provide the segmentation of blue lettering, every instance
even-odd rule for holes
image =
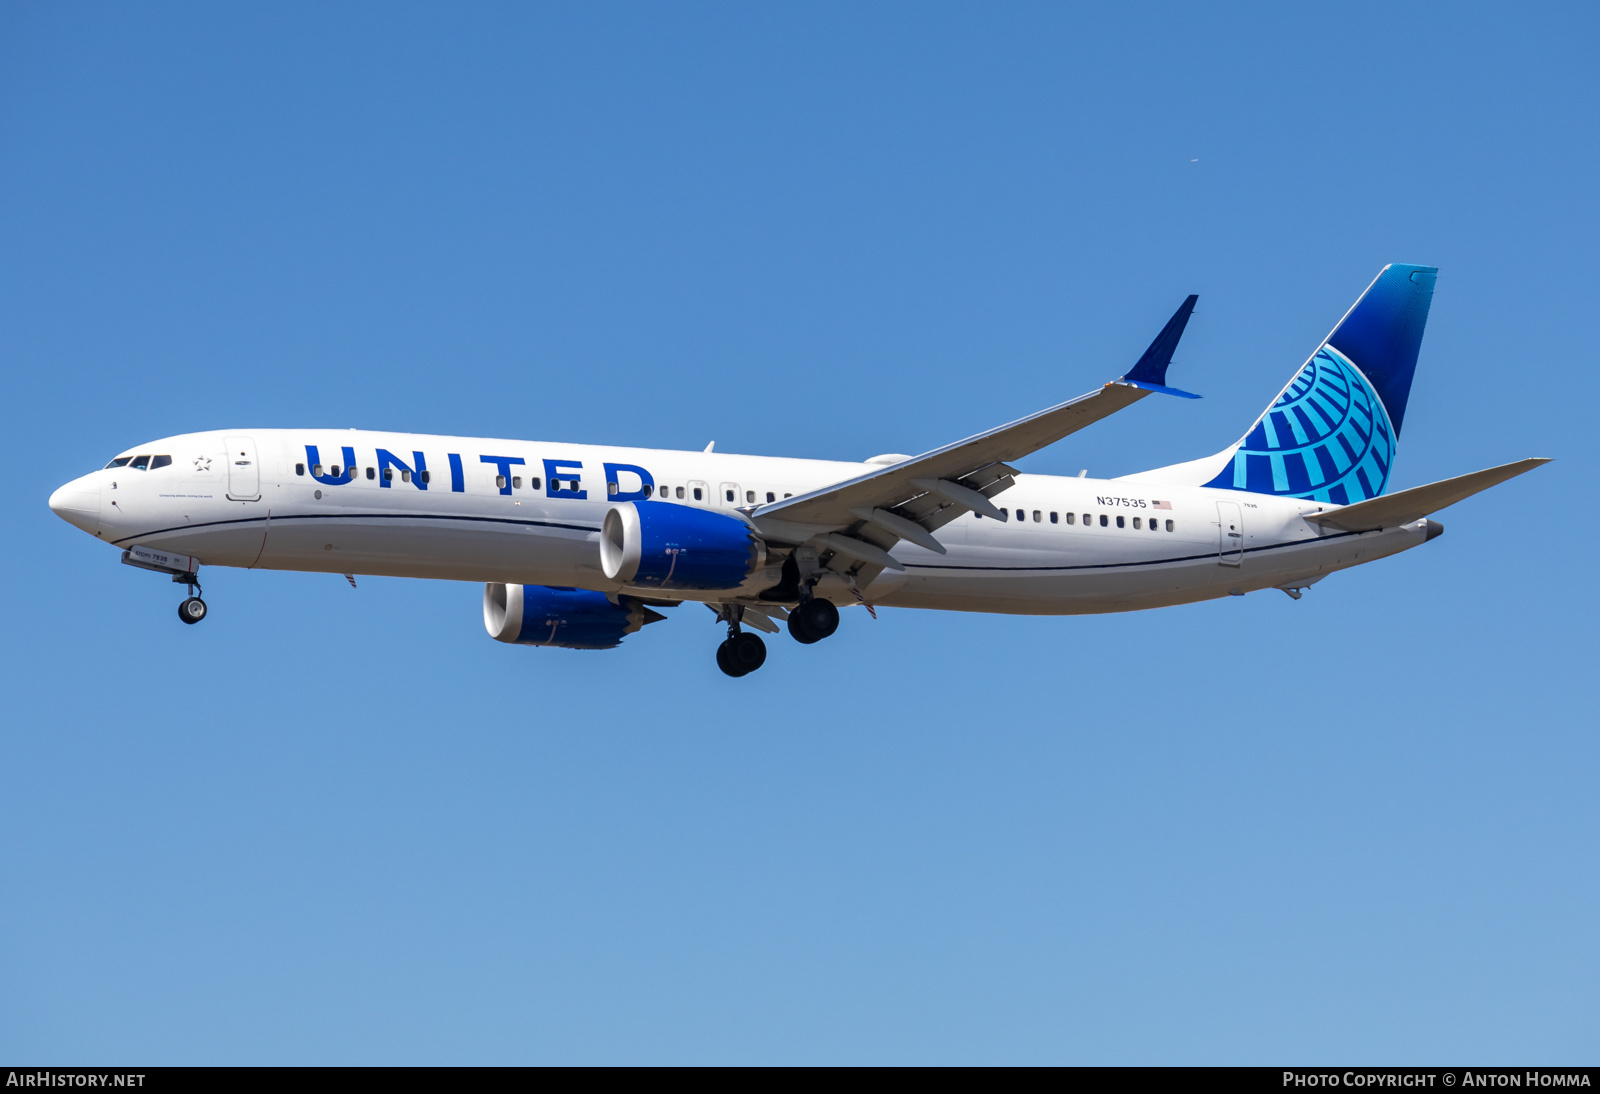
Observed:
[[[561,468],[573,468],[581,471],[583,464],[579,461],[543,459],[546,481],[547,497],[562,497],[572,499],[587,499],[587,491],[578,489],[580,478],[578,474],[562,473]],[[572,484],[573,490],[560,492],[560,483],[564,479]]]
[[[317,445],[306,445],[307,463],[315,481],[327,485],[341,485],[350,483],[355,475],[355,459],[353,447],[342,447],[344,461],[341,476],[334,476],[316,473],[321,463]]]
[[[448,453],[448,459],[451,470],[451,492],[464,492],[464,473],[460,454]]]
[[[404,472],[411,472],[411,481],[421,490],[427,490],[427,483],[422,476],[427,471],[424,452],[413,450],[415,467],[409,466],[385,449],[379,448],[376,453],[380,488],[390,488],[390,480],[386,473],[391,466],[398,467]]]
[[[611,500],[620,502],[646,500],[652,497],[655,484],[652,476],[647,470],[636,465],[616,463],[604,463],[604,468],[607,485],[608,495]],[[633,491],[623,491],[618,477],[619,472],[626,472],[636,475],[640,480],[640,489]],[[547,470],[551,461],[546,461]]]
[[[510,480],[510,465],[521,465],[525,463],[525,459],[514,457],[480,455],[480,462],[495,465],[498,469],[502,485],[498,488],[501,495],[510,495],[512,491]]]

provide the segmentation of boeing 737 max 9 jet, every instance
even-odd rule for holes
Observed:
[[[1397,493],[1386,493],[1435,280],[1434,267],[1386,266],[1240,440],[1208,458],[1109,480],[1023,474],[1011,463],[1155,393],[1192,397],[1166,385],[1166,371],[1197,299],[1189,296],[1131,370],[1092,393],[920,456],[886,455],[856,463],[495,439],[320,429],[238,429],[186,434],[138,445],[53,493],[50,508],[74,526],[121,549],[123,563],[167,574],[190,589],[178,612],[186,624],[205,618],[198,571],[205,565],[484,582],[483,618],[497,641],[583,649],[607,649],[684,601],[704,602],[727,628],[716,661],[730,677],[754,672],[767,657],[761,637],[781,628],[808,645],[834,633],[841,604],[1059,616],[1148,609],[1275,588],[1295,597],[1328,574],[1421,545],[1442,531],[1429,514],[1548,461],[1528,459]]]

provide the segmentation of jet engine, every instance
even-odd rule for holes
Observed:
[[[625,595],[612,600],[601,592],[573,588],[490,583],[485,588],[483,609],[485,626],[490,636],[501,642],[580,649],[605,649],[617,646],[625,635],[638,631],[644,625],[667,618]]]
[[[670,503],[642,501],[617,504],[605,514],[600,541],[602,569],[606,577],[632,586],[665,589],[718,590],[735,588],[765,564],[765,544],[748,524],[734,516]]]

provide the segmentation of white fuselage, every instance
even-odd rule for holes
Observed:
[[[734,512],[859,476],[870,464],[509,440],[358,431],[260,429],[185,434],[129,449],[127,455],[170,456],[170,463],[144,471],[125,465],[90,473],[57,492],[71,503],[57,511],[81,528],[123,549],[135,545],[194,556],[204,565],[623,590],[602,574],[598,543],[602,518],[614,500],[641,497],[647,472],[652,499]],[[1154,608],[1267,588],[1303,588],[1327,573],[1405,550],[1428,539],[1427,521],[1361,534],[1324,530],[1302,519],[1325,504],[1238,491],[1118,480],[1022,475],[992,502],[1008,511],[1004,522],[968,513],[936,531],[945,556],[903,541],[891,552],[907,569],[884,571],[862,592],[879,605],[1022,614],[1081,614]],[[845,581],[836,578],[816,590],[844,605],[854,601]],[[685,598],[717,601],[727,594],[690,592]],[[349,450],[355,477],[343,482]]]

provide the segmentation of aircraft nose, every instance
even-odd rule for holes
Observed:
[[[49,507],[54,513],[74,526],[92,534],[98,530],[100,513],[100,486],[89,475],[68,483],[56,490],[49,499]]]

